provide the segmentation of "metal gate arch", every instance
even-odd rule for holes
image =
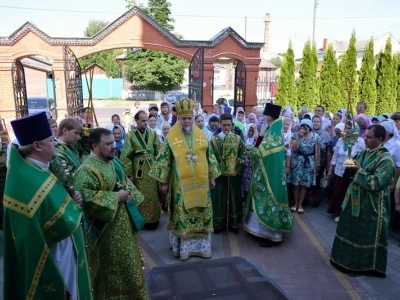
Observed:
[[[25,73],[24,68],[20,60],[16,59],[13,63],[11,72],[12,72],[13,87],[14,99],[16,114],[16,118],[20,118],[29,115],[28,110],[27,95],[26,86]]]
[[[79,116],[83,113],[83,96],[82,85],[81,68],[78,60],[72,50],[67,46],[63,44],[64,67],[65,87],[66,92],[67,108],[67,113],[68,117]]]
[[[199,101],[203,107],[203,80],[204,58],[204,47],[200,47],[196,52],[193,57],[190,63],[189,68],[189,98],[195,101]]]
[[[239,61],[236,66],[235,69],[235,74],[234,95],[234,112],[235,114],[238,106],[245,108],[245,104],[246,80],[246,68],[245,64],[241,61]]]

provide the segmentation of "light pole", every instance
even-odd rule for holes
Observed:
[[[316,13],[319,2],[318,4],[318,0],[314,0],[314,4],[313,17],[313,25],[312,40],[313,46],[315,43],[315,38],[316,22]]]

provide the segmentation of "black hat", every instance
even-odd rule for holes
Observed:
[[[281,111],[282,107],[277,105],[275,105],[271,103],[266,103],[265,108],[263,114],[267,116],[269,116],[275,119],[279,118]]]
[[[20,145],[23,146],[29,145],[43,140],[52,136],[53,134],[51,130],[47,116],[45,112],[41,112],[36,114],[31,115],[14,120],[10,122],[13,129],[15,135]]]

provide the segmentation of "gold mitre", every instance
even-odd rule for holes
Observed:
[[[175,105],[176,111],[179,117],[186,116],[192,116],[194,115],[193,111],[195,102],[191,99],[187,98],[182,98],[175,102]]]

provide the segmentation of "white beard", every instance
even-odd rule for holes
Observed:
[[[268,126],[269,126],[267,122],[264,122],[260,130],[260,136],[264,136],[267,130]]]
[[[183,132],[186,134],[190,134],[192,131],[192,126],[188,127],[182,127]]]

